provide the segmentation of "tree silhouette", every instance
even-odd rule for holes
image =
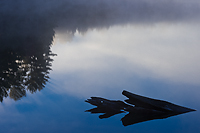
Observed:
[[[26,96],[26,91],[30,91],[32,93],[42,90],[45,86],[45,85],[49,78],[48,74],[51,69],[52,61],[53,61],[52,56],[56,56],[51,52],[51,48],[54,36],[54,32],[53,28],[55,27],[53,23],[49,22],[44,18],[37,16],[31,15],[29,16],[11,16],[7,15],[3,17],[0,22],[0,59],[1,57],[0,64],[0,101],[2,102],[5,97],[10,96],[11,99],[18,100],[25,96]]]

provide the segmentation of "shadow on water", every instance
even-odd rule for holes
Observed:
[[[103,115],[99,115],[99,119],[108,118],[117,114],[124,113],[128,112],[121,120],[124,126],[126,126],[146,121],[157,119],[162,119],[181,114],[193,111],[197,111],[196,110],[184,107],[170,103],[166,101],[159,100],[146,97],[137,95],[124,90],[124,91],[121,93],[130,99],[125,100],[125,102],[118,100],[110,100],[99,97],[91,97],[91,99],[86,99],[88,100],[84,101],[94,105],[98,107],[88,110],[85,111],[87,112],[91,112],[92,114],[97,113],[104,113]]]
[[[51,64],[53,60],[51,57],[55,55],[51,52],[50,48],[52,44],[53,38],[54,36],[53,25],[50,24],[46,25],[46,20],[36,17],[27,17],[21,18],[14,16],[9,16],[9,15],[0,20],[0,26],[0,101],[2,102],[5,97],[9,96],[16,101],[20,99],[24,96],[26,96],[26,92],[29,91],[32,93],[39,91],[44,87],[49,78],[48,75],[51,68]]]

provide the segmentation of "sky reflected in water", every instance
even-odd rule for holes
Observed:
[[[199,97],[200,93],[200,65],[199,56],[200,58],[199,20],[200,2],[193,0],[189,2],[185,1],[174,0],[167,2],[163,0],[159,2],[154,0],[150,1],[144,0],[139,1],[135,0],[98,0],[94,1],[86,0],[66,0],[56,1],[52,0],[48,2],[44,0],[27,1],[23,0],[20,1],[9,0],[5,1],[0,1],[0,34],[1,58],[0,65],[1,93],[0,115],[1,119],[0,124],[1,127],[0,132],[8,132],[12,133],[27,132],[71,132],[75,133],[84,132],[145,132],[196,132],[200,131]],[[198,111],[161,120],[155,120],[124,127],[119,120],[125,114],[118,114],[107,119],[99,120],[97,115],[91,115],[83,111],[93,107],[83,101],[92,96],[97,96],[109,99],[120,100],[126,99],[121,94],[124,89],[134,93],[171,102],[196,109]]]
[[[74,36],[73,40],[67,42],[63,34],[56,33],[54,45],[51,49],[60,56],[55,57],[52,75],[56,75],[68,77],[69,74],[69,80],[73,79],[74,83],[71,81],[67,81],[63,82],[63,86],[66,86],[66,90],[78,96],[81,91],[83,96],[89,96],[91,91],[95,90],[97,95],[99,92],[91,86],[112,86],[119,87],[120,91],[129,83],[132,78],[133,81],[140,80],[145,80],[145,79],[162,81],[167,83],[178,84],[187,84],[199,86],[200,73],[198,71],[200,64],[197,57],[200,57],[198,50],[200,46],[198,43],[199,42],[198,35],[197,24],[178,23],[174,24],[170,23],[160,23],[152,26],[144,25],[115,26],[108,29],[98,30],[90,30],[86,33],[82,35],[77,31]],[[73,90],[68,86],[74,85]],[[74,88],[77,88],[79,93],[77,94],[77,92]],[[130,88],[139,88],[134,86]],[[105,88],[107,92],[110,89]],[[85,90],[80,88],[85,87]]]

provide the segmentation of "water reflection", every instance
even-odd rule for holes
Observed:
[[[1,58],[0,63],[0,88],[1,86],[0,93],[0,101],[2,102],[4,97],[10,96],[12,99],[17,100],[21,99],[22,97],[26,95],[26,91],[30,91],[32,93],[42,90],[49,78],[48,75],[51,68],[52,59],[51,57],[55,55],[51,52],[50,48],[53,40],[54,34],[53,28],[51,24],[47,25],[44,19],[34,18],[39,21],[33,21],[24,17],[25,21],[21,21],[17,16],[13,16],[11,22],[9,15],[3,19],[1,19],[0,24],[0,57]]]
[[[0,0],[0,87],[1,101],[4,100],[0,107],[1,127],[0,132],[81,132],[102,132],[145,132],[151,128],[156,132],[167,132],[191,130],[190,132],[194,132],[199,129],[197,117],[196,113],[190,113],[194,116],[186,115],[181,118],[181,122],[178,122],[172,118],[164,124],[157,126],[147,125],[146,128],[122,128],[116,124],[107,125],[107,122],[94,121],[92,116],[88,117],[88,114],[82,111],[88,108],[78,97],[87,97],[91,95],[97,95],[107,94],[107,96],[114,98],[119,96],[122,89],[127,89],[144,95],[159,96],[179,103],[198,107],[199,95],[199,85],[195,88],[187,84],[199,83],[199,38],[199,2],[195,0],[188,1],[184,0],[156,1],[158,0],[58,0]],[[34,92],[41,90],[49,79],[48,74],[51,68],[55,71],[49,75],[56,85],[46,85],[46,89],[39,93],[16,103],[4,98],[10,95],[13,99],[18,100],[27,94],[27,91]],[[66,44],[67,37],[71,39],[70,45],[55,45],[52,51],[58,54],[53,63],[53,67],[51,66],[53,54],[50,49],[54,35],[54,29],[57,35],[62,35],[63,44]],[[118,107],[125,106],[122,102],[119,106],[112,105],[115,113],[120,113]],[[121,28],[127,24],[135,24],[133,27]],[[134,114],[129,113],[126,119],[131,118]],[[190,95],[191,99],[186,101],[184,97],[189,97]],[[76,32],[82,34],[77,37]],[[106,28],[102,33],[101,28]],[[107,117],[114,114],[108,113]],[[22,124],[26,128],[20,128]],[[125,38],[129,36],[132,40]],[[137,28],[138,25],[144,28]],[[129,34],[123,31],[130,31]],[[82,35],[87,30],[87,34]],[[190,117],[190,121],[186,118]],[[90,32],[94,29],[95,32]]]
[[[27,62],[32,62],[49,55],[50,51],[50,46],[53,40],[54,30],[55,28],[60,33],[66,33],[72,37],[77,30],[83,33],[89,29],[94,29],[109,27],[114,25],[131,24],[149,24],[163,22],[185,22],[199,20],[199,15],[198,11],[200,10],[198,2],[188,2],[172,1],[168,2],[162,1],[161,2],[144,0],[138,1],[129,1],[123,2],[120,0],[112,1],[114,0],[98,0],[89,2],[86,0],[73,0],[75,1],[65,0],[57,1],[51,0],[48,2],[45,0],[33,0],[29,1],[23,0],[19,1],[11,0],[6,1],[0,1],[0,13],[1,17],[0,24],[0,40],[2,53],[17,53],[15,54],[23,53],[20,57],[20,59],[14,59],[14,62],[22,63],[26,62],[23,56],[27,56],[28,59],[33,58]],[[56,63],[66,68],[62,60],[62,63]],[[3,97],[7,97],[5,91],[2,91]],[[44,53],[36,56],[35,53]],[[21,95],[25,95],[25,93],[21,91]],[[117,43],[113,43],[115,48]],[[141,62],[146,62],[140,58]],[[117,40],[115,36],[113,41]],[[95,43],[97,47],[97,42],[95,39]],[[113,52],[108,50],[109,54]],[[114,31],[117,33],[122,31]],[[59,53],[66,53],[65,49],[63,49],[65,52]],[[62,37],[66,39],[66,36]],[[124,48],[129,46],[123,46]],[[79,65],[83,68],[83,65]],[[145,64],[148,68],[150,67]],[[66,57],[65,55],[61,57]],[[94,57],[93,55],[89,57]],[[2,72],[4,71],[2,67]]]
[[[93,105],[97,106],[98,107],[88,110],[86,110],[86,112],[97,113],[103,113],[105,114],[99,116],[100,119],[107,118],[117,114],[122,113],[128,112],[128,114],[124,116],[121,120],[124,126],[126,126],[146,121],[151,120],[158,119],[162,119],[181,114],[193,111],[195,111],[196,110],[180,106],[170,103],[166,101],[158,100],[141,96],[131,93],[127,91],[124,91],[121,93],[130,99],[125,100],[125,104],[123,101],[117,100],[110,100],[99,97],[90,97],[92,98],[85,101]],[[126,103],[129,103],[130,104],[126,104]]]

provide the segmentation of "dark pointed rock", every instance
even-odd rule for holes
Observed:
[[[188,108],[174,104],[166,101],[154,99],[138,95],[134,94],[124,90],[122,93],[124,95],[130,99],[125,100],[127,103],[135,105],[137,107],[142,107],[144,108],[156,110],[166,112],[170,112],[176,115],[189,112],[193,111],[197,111],[196,110]]]
[[[92,109],[84,111],[87,112],[91,112],[92,114],[97,113],[104,113],[98,117],[101,119],[106,118],[108,118],[114,115],[125,112],[128,112],[121,120],[124,126],[126,126],[146,121],[157,119],[163,119],[172,116],[193,111],[197,111],[196,110],[180,106],[166,101],[154,99],[134,94],[127,91],[124,91],[121,93],[130,99],[125,100],[125,101],[130,104],[127,104],[122,101],[118,100],[109,100],[104,98],[98,97],[92,97],[84,101],[87,102],[93,105],[98,106]],[[135,106],[128,105],[131,104]]]

